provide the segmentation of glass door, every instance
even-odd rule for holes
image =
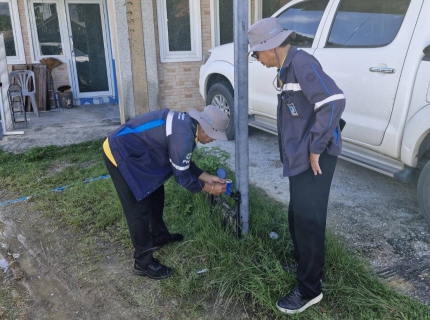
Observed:
[[[71,62],[73,90],[77,93],[77,98],[112,95],[112,87],[110,62],[107,37],[105,8],[102,1],[97,0],[93,1],[84,1],[66,0],[66,11],[68,26],[68,31],[71,53]]]

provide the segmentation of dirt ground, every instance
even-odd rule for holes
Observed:
[[[15,310],[11,310],[11,305],[0,307],[0,319],[18,320],[49,319],[61,320],[92,319],[181,319],[183,316],[179,307],[180,302],[174,299],[166,300],[161,294],[160,282],[153,281],[145,277],[132,276],[132,251],[122,251],[120,246],[101,239],[90,239],[49,219],[44,218],[33,209],[31,203],[20,202],[9,206],[2,207],[0,217],[0,266],[7,271],[1,273],[2,287],[11,293],[15,302]],[[208,303],[206,315],[198,319],[225,319],[225,315]],[[241,319],[241,308],[237,308],[230,319]]]

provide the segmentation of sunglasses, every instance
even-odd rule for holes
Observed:
[[[251,55],[252,58],[258,59],[258,51],[254,51]]]

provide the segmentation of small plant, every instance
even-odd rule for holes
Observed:
[[[214,148],[210,149],[203,147],[201,148],[197,148],[193,156],[193,161],[203,170],[210,174],[215,174],[218,168],[223,167],[222,163],[224,163],[229,159],[230,155],[226,152],[218,148]]]

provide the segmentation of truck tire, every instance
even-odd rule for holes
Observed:
[[[418,199],[421,211],[424,216],[429,224],[430,224],[430,162],[429,160],[423,168],[419,177],[417,191]]]
[[[221,82],[217,83],[210,87],[207,97],[206,104],[209,105],[211,104],[219,108],[228,114],[230,120],[227,128],[226,133],[228,140],[233,140],[235,135],[234,120],[234,94],[233,89],[228,82]]]

